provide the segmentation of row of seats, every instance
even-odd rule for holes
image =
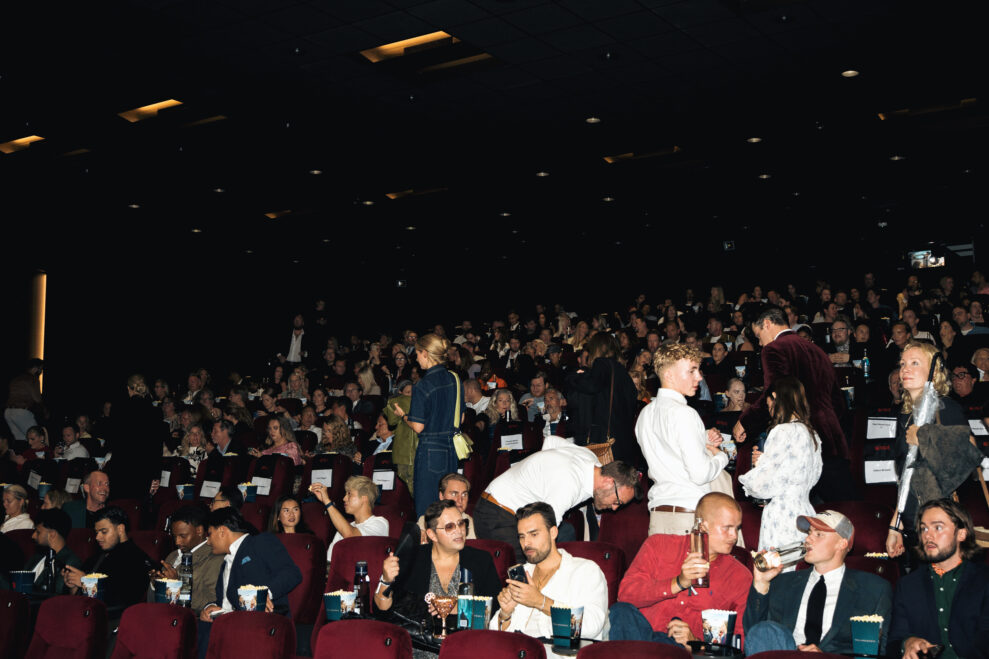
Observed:
[[[39,659],[56,656],[65,659],[94,659],[105,656],[108,636],[106,607],[100,601],[89,598],[61,596],[46,600],[40,607],[33,635],[28,639],[29,607],[27,597],[10,591],[1,591],[0,599],[0,656]],[[191,610],[164,604],[140,604],[125,609],[116,633],[111,659],[169,656],[178,659],[195,659],[197,646],[197,622]],[[237,658],[260,656],[275,659],[295,659],[295,627],[283,616],[261,612],[233,612],[220,617],[213,623],[206,657],[210,659]],[[313,645],[315,659],[336,659],[357,656],[367,659],[411,659],[413,654],[411,637],[402,627],[374,620],[343,620],[322,627]],[[482,647],[485,659],[537,659],[547,657],[542,641],[522,634],[488,630],[464,630],[449,635],[442,644],[438,659],[473,659]],[[689,659],[691,655],[682,647],[637,641],[605,641],[584,646],[577,655],[578,659]],[[800,659],[798,652],[768,652],[753,655],[753,659]],[[838,659],[840,655],[823,654],[821,659]]]

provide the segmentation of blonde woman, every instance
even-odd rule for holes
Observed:
[[[28,501],[26,489],[19,485],[8,485],[3,492],[3,505],[5,513],[5,518],[0,528],[0,532],[5,533],[16,530],[29,530],[34,529],[34,524],[27,512]]]
[[[375,380],[372,366],[368,362],[364,362],[358,366],[357,378],[365,395],[372,395],[377,396],[381,395],[381,389]]]
[[[418,435],[419,440],[416,452],[414,468],[414,492],[422,494],[415,497],[416,517],[422,515],[433,500],[438,489],[440,479],[445,475],[457,471],[458,463],[453,437],[463,420],[464,401],[462,382],[445,367],[450,344],[449,340],[432,333],[420,337],[416,343],[415,355],[422,374],[418,382],[414,384],[408,413],[395,402],[394,409],[396,415]],[[455,407],[459,404],[461,412],[460,418],[454,419]]]
[[[489,427],[492,434],[495,426],[499,421],[506,418],[506,414],[510,414],[511,420],[521,420],[518,411],[516,403],[510,391],[505,388],[499,388],[491,395],[491,402],[484,412],[488,417],[490,421]]]
[[[579,320],[576,325],[573,336],[566,340],[566,343],[573,346],[575,352],[582,350],[588,339],[590,334],[590,326],[585,320]]]
[[[182,457],[188,461],[191,476],[195,478],[199,465],[206,457],[206,449],[205,451],[206,437],[203,428],[199,425],[193,425],[185,434],[180,445],[174,453],[170,452],[166,448],[162,454],[166,457]]]
[[[324,421],[319,452],[326,453],[339,453],[354,458],[358,452],[352,438],[350,430],[346,423],[336,416],[331,414]]]

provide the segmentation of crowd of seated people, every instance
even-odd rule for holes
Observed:
[[[747,323],[768,303],[782,308],[791,329],[826,352],[840,383],[858,398],[840,419],[850,441],[855,411],[895,415],[904,396],[898,369],[904,347],[929,343],[949,374],[947,392],[966,418],[977,422],[989,418],[989,329],[982,314],[989,291],[978,272],[962,287],[949,275],[928,283],[910,274],[903,285],[882,287],[870,272],[859,282],[841,289],[822,281],[803,292],[791,283],[779,288],[731,292],[737,302],[729,301],[722,286],[712,287],[706,302],[689,289],[681,300],[636,298],[623,313],[583,315],[541,305],[521,314],[513,310],[485,324],[464,320],[449,335],[444,325],[422,324],[424,330],[450,339],[447,364],[464,381],[464,431],[473,441],[474,453],[462,476],[444,480],[439,492],[414,492],[415,434],[394,416],[395,403],[405,410],[423,373],[415,360],[416,330],[339,341],[326,322],[307,324],[304,314],[293,317],[290,340],[278,350],[269,369],[255,378],[233,373],[225,383],[198,367],[180,384],[158,378],[150,392],[142,379],[132,388],[147,399],[163,431],[152,440],[164,468],[181,461],[170,477],[197,489],[189,506],[231,507],[244,513],[214,517],[172,507],[165,527],[159,514],[175,496],[174,484],[151,479],[146,497],[137,501],[136,517],[113,502],[111,485],[127,465],[113,464],[122,440],[109,404],[92,416],[76,409],[46,415],[42,399],[33,395],[41,365],[33,362],[13,383],[0,445],[0,481],[5,482],[3,533],[45,528],[35,546],[58,546],[64,520],[42,515],[41,510],[63,509],[73,529],[91,529],[105,558],[116,556],[128,584],[113,593],[124,604],[142,601],[149,570],[171,575],[178,553],[160,567],[132,540],[136,531],[166,530],[177,550],[194,552],[209,544],[215,554],[235,553],[246,535],[320,534],[328,564],[339,541],[358,536],[399,536],[380,486],[370,476],[392,469],[405,496],[455,501],[420,518],[416,540],[435,545],[433,570],[448,566],[474,535],[470,513],[489,482],[509,466],[542,449],[544,439],[555,435],[579,446],[614,437],[614,457],[646,472],[633,430],[638,413],[655,398],[661,385],[653,360],[660,347],[676,342],[700,350],[701,386],[686,401],[711,426],[727,434],[763,386],[758,340]],[[538,508],[518,520],[540,540],[537,576],[576,560],[556,545],[558,528],[572,538],[574,518],[558,519]],[[550,611],[532,592],[509,584],[497,598],[505,612],[497,626],[536,634],[549,620],[533,623],[530,613]],[[267,505],[248,505],[236,485],[270,467],[279,456],[288,457],[290,481]],[[727,543],[720,553],[685,566],[665,588],[673,602],[684,589],[681,585],[718,561],[732,560]],[[701,636],[691,623],[678,624],[645,614],[654,631],[677,643]],[[584,507],[577,540],[596,540],[605,521],[600,511]],[[398,560],[385,566],[386,580],[428,577]],[[80,569],[61,575],[60,592],[77,590]],[[42,477],[58,481],[41,500],[37,496],[40,471],[53,465]],[[0,572],[39,563],[22,552],[20,564],[5,563]],[[339,483],[317,482],[316,471],[332,470]],[[221,609],[232,604],[221,593],[208,604]],[[967,521],[951,510],[952,524],[963,530]],[[287,593],[277,592],[277,606],[285,611]],[[905,650],[924,646],[903,637]],[[522,445],[501,446],[518,434]],[[281,583],[291,584],[295,576],[281,573]],[[275,545],[260,543],[250,551],[263,551]],[[199,613],[209,593],[198,594]],[[215,492],[201,489],[218,478]],[[617,508],[640,505],[619,499]],[[653,588],[638,582],[631,590]],[[314,510],[329,520],[313,520]],[[336,456],[346,459],[337,471]]]

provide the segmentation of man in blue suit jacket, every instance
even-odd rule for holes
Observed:
[[[205,656],[212,619],[223,613],[241,609],[238,594],[238,588],[245,585],[267,586],[268,593],[265,611],[291,616],[287,594],[302,582],[302,575],[282,544],[274,535],[267,533],[249,535],[250,528],[235,508],[226,507],[212,511],[208,518],[208,541],[214,554],[224,555],[224,563],[216,584],[216,602],[205,606],[202,611],[199,626],[199,643],[200,657]]]
[[[921,566],[899,581],[894,602],[892,626],[889,633],[891,654],[898,656],[902,649],[904,659],[915,659],[935,645],[943,646],[942,659],[989,657],[989,565],[970,561],[978,551],[971,519],[966,510],[949,498],[929,501],[919,509],[918,551],[929,566]]]
[[[765,572],[755,569],[743,620],[747,655],[769,650],[799,650],[844,653],[852,652],[851,616],[874,615],[883,616],[885,622],[881,631],[886,632],[891,610],[892,590],[887,581],[875,575],[847,568],[844,561],[853,544],[855,527],[842,513],[829,510],[812,517],[802,516],[794,520],[800,530],[808,533],[805,543],[807,553],[804,560],[814,568],[781,574],[780,566]],[[812,602],[816,585],[823,580],[825,584],[816,622]],[[885,647],[885,632],[880,640],[881,654]]]

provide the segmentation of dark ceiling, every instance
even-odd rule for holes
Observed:
[[[719,254],[726,239],[753,262],[765,247],[808,264],[838,246],[896,258],[904,232],[919,240],[969,240],[982,229],[988,113],[984,96],[986,45],[979,3],[819,0],[792,2],[725,0],[328,0],[323,2],[283,0],[137,0],[89,3],[38,1],[5,3],[0,11],[0,142],[39,134],[44,140],[0,158],[7,243],[43,245],[45,249],[15,250],[7,259],[23,267],[68,268],[80,261],[116,267],[128,253],[166,266],[215,261],[256,271],[297,267],[306,278],[331,266],[375,269],[383,280],[410,277],[409,265],[443,261],[432,274],[463,264],[484,267],[579,254],[613,263],[640,263],[643,276],[700,254]],[[461,43],[390,62],[370,63],[358,51],[443,29]],[[128,123],[117,113],[170,98],[183,102],[144,122]],[[491,56],[473,64],[436,70],[436,62],[481,52]],[[603,157],[630,153],[638,157],[610,164]],[[807,240],[815,230],[837,241]],[[272,220],[264,213],[292,211]],[[414,190],[395,200],[386,194]]]

